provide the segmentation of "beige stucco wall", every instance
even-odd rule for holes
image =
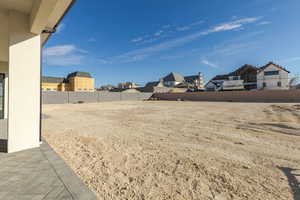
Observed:
[[[2,61],[7,62],[8,60],[8,42],[9,38],[8,29],[8,14],[9,12],[0,8],[0,21],[1,25],[0,30],[0,62]]]
[[[9,102],[8,109],[8,152],[13,152],[35,147],[39,147],[40,115],[40,74],[41,52],[41,39],[40,35],[34,35],[29,33],[29,16],[11,10],[8,18],[9,24],[9,84],[9,94],[8,98]]]
[[[95,87],[94,82],[95,82],[94,78],[82,77],[73,77],[69,79],[70,83],[70,91],[88,91],[93,92]]]
[[[273,90],[285,90],[289,89],[289,73],[285,71],[280,69],[277,67],[273,65],[271,65],[268,67],[263,71],[257,75],[257,87],[258,89]],[[279,75],[268,76],[264,76],[264,72],[268,72],[266,71],[279,71]],[[276,83],[281,82],[282,87],[278,87]],[[266,83],[267,87],[265,88],[263,88],[263,84],[264,82]]]

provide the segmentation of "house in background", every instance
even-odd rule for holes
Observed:
[[[140,88],[140,91],[144,92],[159,93],[166,93],[170,91],[170,89],[169,88],[164,86],[164,84],[163,79],[158,80],[160,81],[153,82],[149,82],[144,86],[146,87]]]
[[[244,65],[235,71],[228,74],[223,75],[219,75],[215,77],[206,84],[205,87],[207,91],[219,91],[223,90],[224,91],[229,90],[233,91],[234,90],[252,90],[261,89],[268,90],[275,89],[273,90],[284,89],[289,89],[289,79],[288,74],[291,73],[284,68],[271,62],[266,65],[262,67],[257,67],[250,65]]]
[[[115,88],[118,88],[116,86],[108,84],[109,85],[103,85],[99,88],[97,88],[97,91],[109,91]]]
[[[184,77],[182,75],[172,72],[166,76],[162,79],[163,81],[164,86],[168,87],[172,87],[177,85],[183,82],[184,82]]]
[[[94,77],[93,79],[89,72],[77,72],[79,71],[71,73],[66,77],[68,78],[50,77],[42,77],[42,90],[45,91],[66,91],[85,92],[94,92],[95,90],[94,81],[95,83]]]
[[[268,64],[260,68],[258,72],[257,73],[257,89],[262,90],[285,90],[289,89],[289,71],[283,67],[278,65],[271,62],[268,63]]]
[[[183,76],[177,73],[172,72],[158,81],[156,82],[148,82],[143,89],[145,92],[166,93],[171,91],[186,91],[190,90],[195,91],[200,90],[204,90],[204,83],[203,74],[199,72],[197,75],[187,76]],[[170,89],[172,88],[177,88],[177,90],[176,89],[172,90]]]
[[[222,75],[218,75],[208,82],[205,87],[208,91],[232,90],[249,90],[256,89],[257,87],[257,79],[256,77],[258,68],[254,66],[246,64],[236,70],[235,71],[228,74]]]
[[[238,77],[240,78],[234,78],[237,79],[243,80],[243,83],[244,89],[249,90],[256,89],[257,87],[257,72],[258,68],[252,65],[247,64],[245,65],[244,65],[233,72],[229,74],[228,73],[229,77]]]
[[[55,77],[43,76],[42,79],[42,90],[45,91],[65,91],[65,86],[66,80],[65,78]]]
[[[119,83],[118,86],[119,89],[126,89],[139,88],[140,86],[141,85],[131,82],[126,82],[124,83]]]
[[[193,88],[197,90],[204,90],[205,88],[204,78],[202,73],[200,72],[199,71],[198,75],[189,76],[185,76],[184,78],[184,82],[190,84],[189,87],[189,88]]]

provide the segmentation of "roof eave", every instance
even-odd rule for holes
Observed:
[[[55,31],[56,29],[61,22],[69,11],[74,5],[76,1],[77,0],[72,0],[72,1],[68,7],[58,21],[54,27],[52,27]],[[53,33],[42,33],[47,35],[46,36],[44,40],[42,41],[42,45],[45,45]]]

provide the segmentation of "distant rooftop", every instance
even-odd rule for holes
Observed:
[[[66,81],[65,78],[57,77],[43,76],[42,78],[42,82],[47,83],[62,83]]]
[[[72,73],[71,73],[67,76],[67,80],[68,79],[72,77],[83,77],[92,78],[91,74],[87,72],[81,72],[77,71]]]
[[[181,75],[173,72],[171,73],[165,77],[163,79],[164,82],[173,81],[179,82],[183,82],[184,81],[184,77]]]

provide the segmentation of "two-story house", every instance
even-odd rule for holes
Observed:
[[[271,62],[268,63],[268,64],[260,68],[257,73],[257,89],[262,90],[285,90],[289,89],[289,71],[283,67],[278,65]]]

